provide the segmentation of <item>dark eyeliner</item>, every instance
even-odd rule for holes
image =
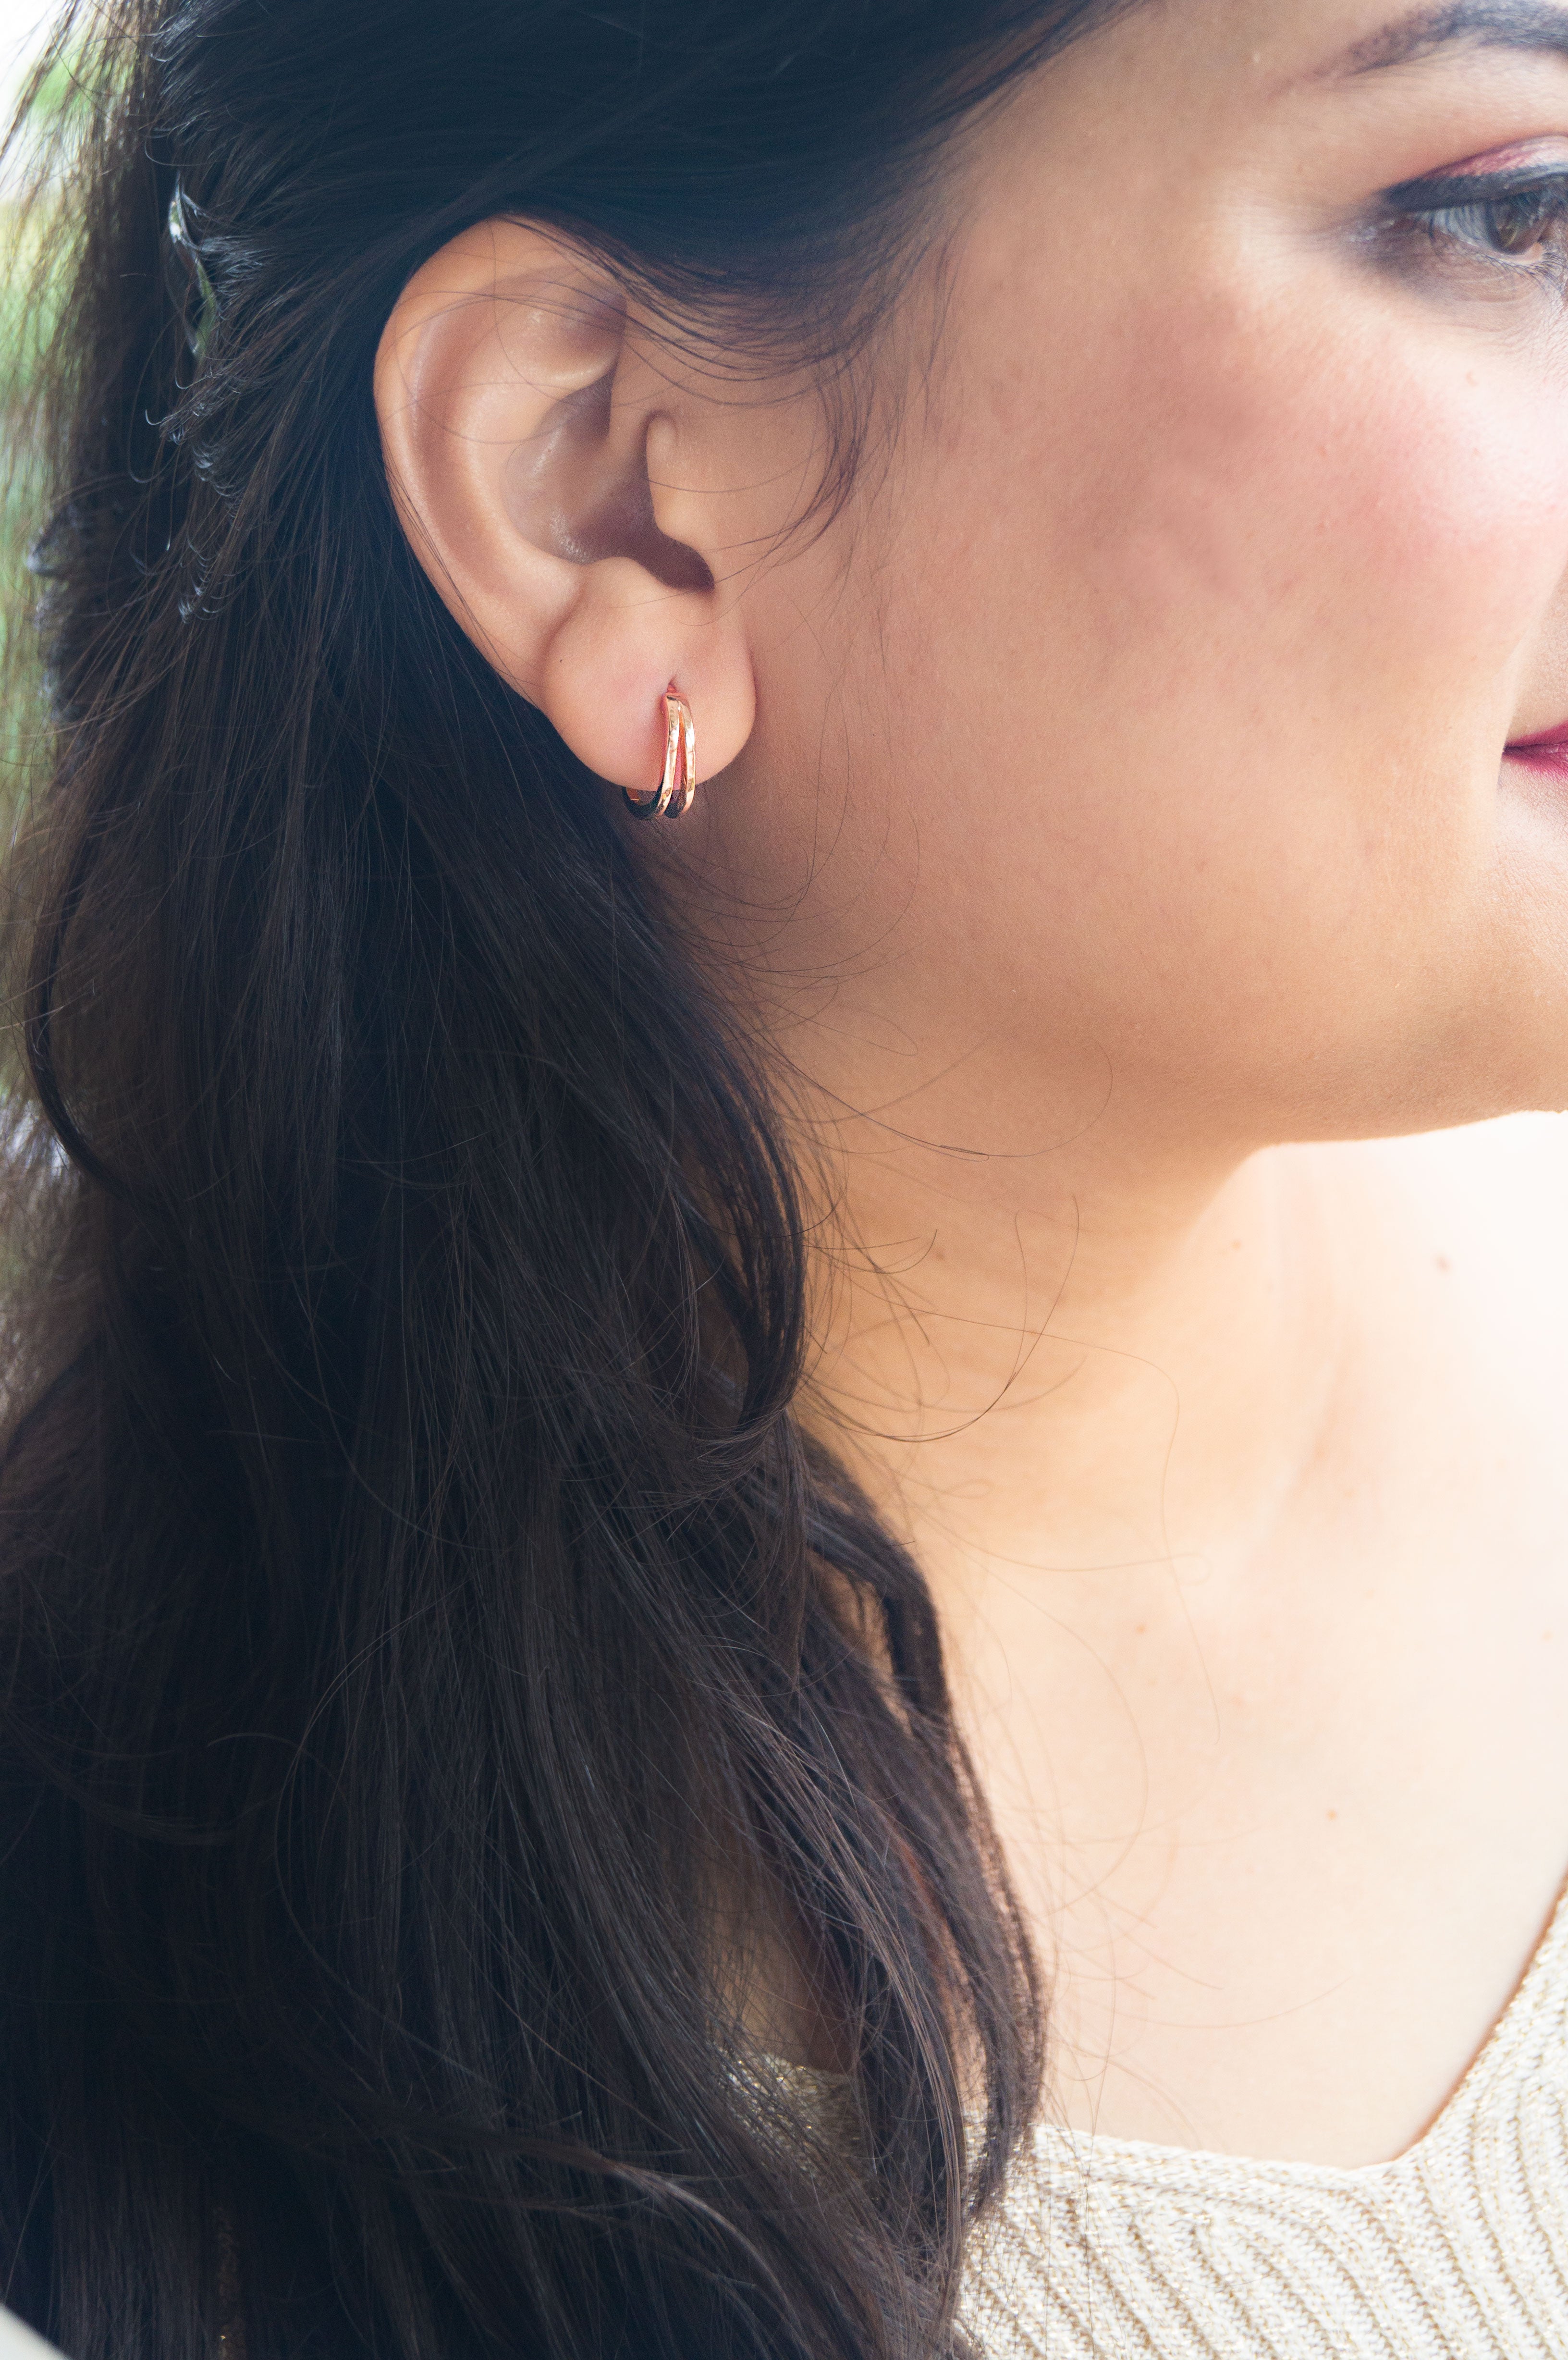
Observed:
[[[1461,210],[1469,206],[1484,205],[1557,185],[1568,191],[1568,161],[1551,167],[1537,165],[1490,174],[1451,174],[1410,180],[1387,191],[1380,202],[1388,217]]]

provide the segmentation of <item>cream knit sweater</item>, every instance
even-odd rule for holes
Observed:
[[[1043,2123],[1014,2169],[999,2211],[978,2237],[966,2277],[963,2318],[986,2360],[1568,2360],[1568,1896],[1564,1897],[1519,1989],[1468,2075],[1429,2133],[1399,2159],[1357,2169],[1249,2160],[1075,2134]]]

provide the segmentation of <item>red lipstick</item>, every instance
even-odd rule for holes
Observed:
[[[1507,759],[1521,762],[1538,770],[1568,779],[1568,721],[1538,737],[1510,742],[1505,750]]]

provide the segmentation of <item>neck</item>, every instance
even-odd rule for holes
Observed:
[[[1072,1122],[1049,1122],[1045,1147],[996,1117],[1010,1098],[984,1091],[974,1070],[903,1097],[890,1118],[833,1118],[832,1249],[822,1251],[815,1412],[923,1560],[950,1623],[976,1582],[1038,1570],[1152,1565],[1248,1549],[1266,1531],[1313,1459],[1345,1352],[1345,1289],[1337,1283],[1336,1167],[1333,1154],[1202,1149],[1108,1116],[1064,1145]],[[838,1082],[822,1096],[836,1109],[877,1101]]]

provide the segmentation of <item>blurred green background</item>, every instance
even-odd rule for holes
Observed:
[[[41,715],[32,613],[36,593],[27,565],[28,549],[41,521],[42,498],[36,435],[29,414],[40,346],[49,328],[49,288],[38,285],[38,258],[50,199],[49,189],[27,191],[38,152],[36,141],[23,137],[0,163],[0,443],[5,460],[0,483],[0,808],[1,841],[12,831],[38,747]],[[9,126],[60,10],[37,0],[0,0],[0,114]],[[68,71],[53,70],[28,115],[40,131],[70,113],[75,86]]]

